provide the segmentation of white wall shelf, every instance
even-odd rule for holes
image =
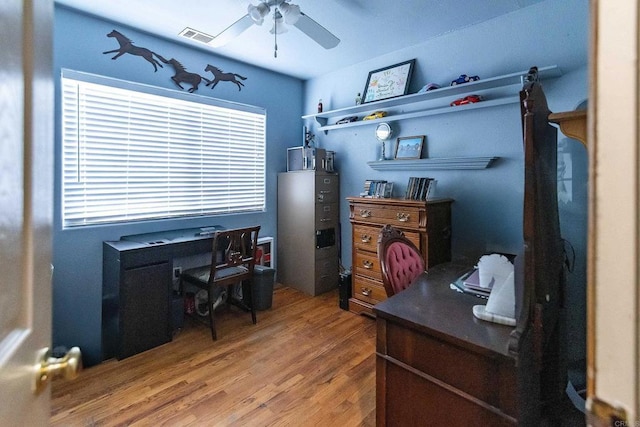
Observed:
[[[374,161],[366,163],[373,169],[381,171],[392,170],[430,170],[477,169],[484,169],[490,167],[493,162],[500,158],[498,157],[448,157],[444,158],[412,159]]]
[[[382,118],[364,121],[358,121],[336,125],[328,125],[320,126],[319,129],[325,131],[372,124],[382,122],[387,122],[420,117],[458,112],[493,107],[501,105],[511,104],[519,102],[519,96],[513,96],[469,104],[458,106],[450,106],[427,109],[405,113],[395,114]]]
[[[326,133],[330,130],[343,129],[352,127],[370,125],[385,121],[392,121],[492,107],[520,102],[517,93],[522,85],[524,77],[528,74],[528,70],[453,86],[449,86],[423,93],[418,93],[319,113],[302,116],[304,120],[313,119],[320,125],[319,129]],[[388,114],[385,118],[365,121],[361,120],[339,125],[335,125],[336,121],[349,116],[365,116],[377,110],[385,110]],[[481,94],[486,100],[478,103],[452,107],[448,105],[453,99],[470,94]],[[560,68],[555,66],[538,67],[538,77],[542,79],[558,77],[562,75]],[[505,89],[518,84],[518,90],[505,95]]]

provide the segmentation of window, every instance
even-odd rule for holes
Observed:
[[[62,71],[62,219],[64,228],[140,220],[263,211],[265,207],[265,154],[266,112],[260,108],[218,100],[207,97],[166,90],[67,70]]]

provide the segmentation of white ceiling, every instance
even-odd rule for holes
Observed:
[[[262,26],[253,26],[221,48],[214,48],[177,35],[187,26],[214,36],[245,15],[249,4],[257,4],[257,0],[54,0],[58,4],[63,5],[156,35],[209,50],[217,54],[303,79],[311,78],[410,46],[417,45],[431,38],[494,18],[543,1],[535,0],[290,0],[293,4],[298,4],[303,12],[342,40],[338,46],[329,50],[322,48],[295,27],[291,27],[287,33],[278,36],[278,57],[274,59],[274,36],[269,33],[271,26],[266,18]]]

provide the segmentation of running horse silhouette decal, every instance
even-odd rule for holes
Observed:
[[[157,71],[157,66],[163,67],[161,63],[153,57],[155,56],[165,63],[166,61],[163,57],[148,49],[141,47],[134,46],[132,41],[121,33],[114,29],[106,36],[114,38],[119,42],[120,48],[103,52],[103,54],[107,54],[117,52],[119,52],[110,59],[114,60],[126,53],[142,57],[153,65],[155,71]]]
[[[211,85],[211,90],[221,81],[228,81],[237,85],[240,92],[242,86],[244,86],[244,84],[236,79],[236,77],[242,80],[246,80],[247,78],[235,73],[224,73],[216,67],[208,64],[204,71],[208,72],[209,71],[213,73],[214,77],[214,81],[210,81],[205,85],[207,86]]]
[[[169,64],[173,67],[175,71],[175,75],[170,78],[182,89],[185,88],[179,83],[184,82],[190,84],[192,87],[187,91],[191,93],[198,89],[198,87],[202,80],[206,81],[208,86],[211,82],[211,81],[195,73],[187,72],[184,67],[180,62],[173,58],[162,61]]]

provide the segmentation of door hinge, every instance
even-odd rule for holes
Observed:
[[[616,407],[596,397],[588,398],[586,405],[587,425],[589,427],[630,427],[631,425],[628,420],[626,410],[620,406]]]

